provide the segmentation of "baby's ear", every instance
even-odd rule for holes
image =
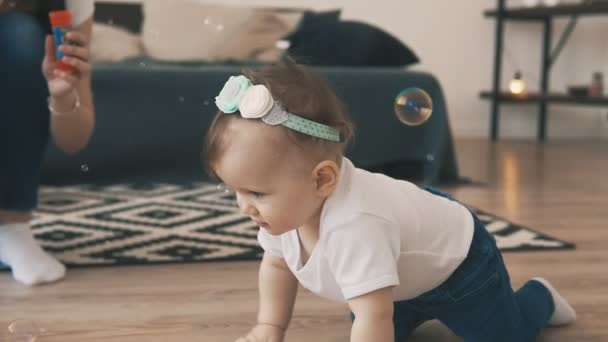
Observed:
[[[333,192],[337,186],[338,181],[340,173],[340,169],[338,165],[335,161],[325,160],[318,163],[313,170],[313,177],[315,181],[316,189],[317,194],[322,197],[329,197]]]

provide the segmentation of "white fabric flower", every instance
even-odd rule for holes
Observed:
[[[265,85],[255,85],[247,89],[239,104],[239,110],[242,117],[250,119],[260,118],[269,113],[274,105],[274,100],[269,90]]]

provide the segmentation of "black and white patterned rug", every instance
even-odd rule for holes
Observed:
[[[108,186],[96,186],[88,185],[40,188],[39,208],[31,225],[36,238],[45,249],[69,266],[148,264],[257,259],[261,257],[261,250],[257,243],[257,228],[254,223],[240,214],[233,195],[211,183],[184,184],[123,184]],[[531,230],[478,210],[474,210],[484,222],[491,233],[496,237],[499,247],[505,251],[519,251],[571,249],[574,245]]]

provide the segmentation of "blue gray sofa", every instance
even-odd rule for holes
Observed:
[[[97,116],[96,129],[88,146],[76,156],[67,156],[51,146],[44,161],[43,184],[139,182],[187,182],[207,179],[204,173],[201,153],[204,136],[215,111],[214,98],[229,75],[240,74],[241,65],[204,65],[157,63],[147,60],[132,60],[125,62],[93,65],[93,86]],[[447,108],[440,84],[432,74],[393,67],[316,67],[317,71],[330,82],[346,105],[356,126],[356,138],[347,155],[360,167],[383,172],[395,177],[432,184],[459,180],[457,164],[453,149]],[[395,97],[402,89],[413,86],[425,89],[433,99],[434,109],[430,120],[418,127],[409,127],[400,123],[395,116],[393,106]]]

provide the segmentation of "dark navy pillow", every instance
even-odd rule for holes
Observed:
[[[417,55],[397,38],[379,28],[366,23],[354,21],[339,21],[338,17],[330,18],[309,18],[305,15],[298,29],[285,39],[291,42],[288,52],[291,57],[301,63],[314,65],[337,66],[408,66],[419,62]]]

